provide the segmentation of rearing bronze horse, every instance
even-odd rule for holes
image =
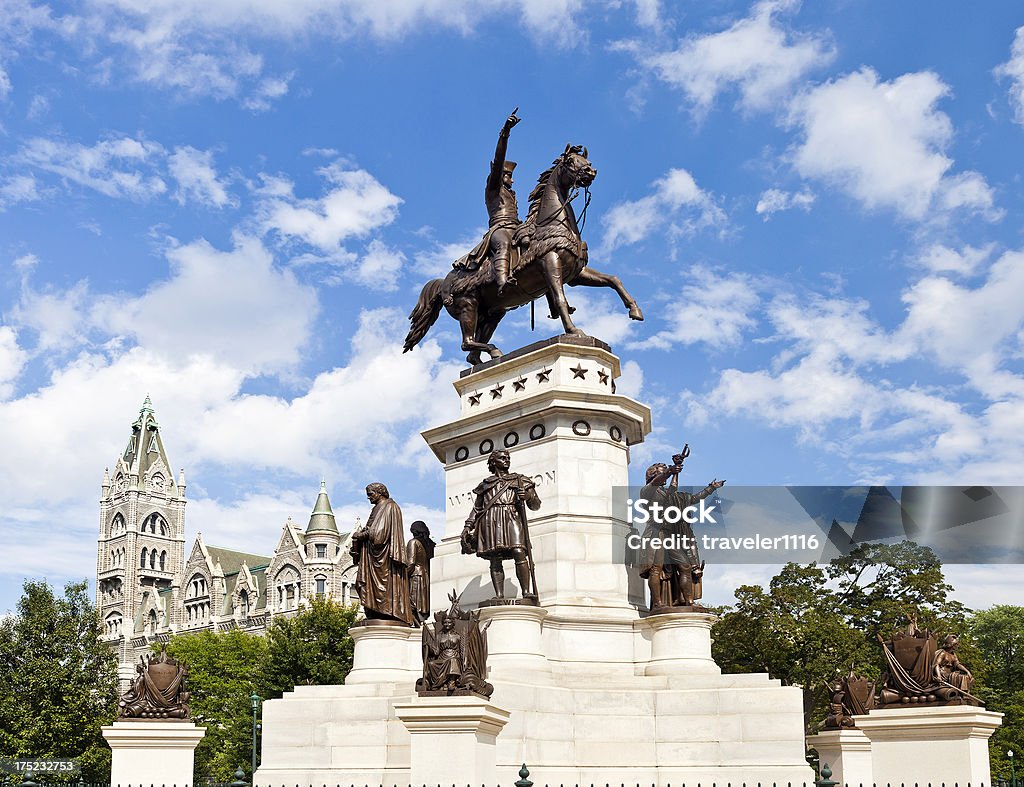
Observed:
[[[618,277],[600,272],[588,266],[587,245],[582,240],[571,200],[579,188],[587,189],[598,174],[588,159],[586,147],[567,145],[565,150],[540,177],[531,194],[527,219],[516,229],[514,239],[520,258],[514,272],[517,284],[508,286],[500,296],[489,260],[476,270],[454,269],[443,279],[433,279],[426,284],[410,316],[411,327],[404,343],[404,351],[409,351],[422,340],[439,315],[442,306],[459,322],[462,332],[462,349],[468,351],[467,361],[474,365],[482,361],[482,351],[497,359],[503,353],[489,340],[507,311],[545,296],[552,316],[560,318],[566,334],[584,336],[584,332],[573,324],[571,314],[574,310],[565,299],[564,286],[611,287],[617,292],[632,319],[643,320],[642,311]]]

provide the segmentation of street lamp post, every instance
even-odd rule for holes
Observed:
[[[253,715],[252,742],[252,783],[255,784],[255,773],[257,765],[257,714],[261,703],[261,699],[258,694],[253,693],[250,697],[252,707]]]
[[[1014,754],[1013,750],[1007,750],[1007,756],[1010,762],[1011,770],[1011,783],[1012,787],[1016,787],[1016,782],[1014,760]]]

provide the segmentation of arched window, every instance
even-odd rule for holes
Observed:
[[[155,548],[150,553],[150,559],[149,561],[151,570],[156,568],[156,563],[157,553]]]
[[[248,618],[249,612],[249,596],[247,590],[242,590],[239,595],[239,608],[240,614],[243,620]]]
[[[145,568],[147,561],[148,549],[144,547],[142,550],[141,555],[140,564],[140,568]]]
[[[110,531],[113,536],[125,530],[125,524],[123,515],[120,513],[116,513],[112,521]]]
[[[326,578],[322,576],[318,576],[315,578],[316,586],[316,594],[319,598],[325,596],[326,592]]]
[[[147,622],[147,633],[152,634],[156,632],[158,621],[158,619],[156,611],[151,609],[149,612]]]
[[[159,562],[160,570],[163,571],[165,570],[167,553],[165,551],[161,551],[159,558]]]

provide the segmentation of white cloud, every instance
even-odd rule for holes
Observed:
[[[155,164],[163,155],[163,148],[155,143],[129,137],[121,137],[102,140],[91,146],[55,139],[35,138],[30,140],[16,156],[16,160],[31,167],[55,174],[66,180],[91,189],[110,197],[119,197],[137,200],[146,200],[165,192],[167,187],[162,179],[154,170]]]
[[[259,53],[268,40],[301,47],[312,36],[340,42],[367,35],[382,41],[394,41],[406,36],[446,28],[468,36],[481,21],[514,15],[529,33],[566,48],[586,39],[576,23],[584,4],[582,0],[505,0],[483,5],[470,0],[403,0],[383,3],[364,0],[301,0],[285,4],[272,0],[242,0],[210,3],[199,0],[89,0],[82,9],[77,40],[87,56],[113,43],[115,54],[96,65],[105,76],[114,68],[124,78],[173,90],[180,96],[211,96],[217,99],[237,99],[248,109],[261,112],[286,93],[291,75],[267,74],[265,61]]]
[[[327,466],[337,478],[350,476],[350,466],[364,473],[367,467],[415,461],[404,454],[407,447],[406,430],[420,428],[456,414],[458,402],[450,390],[450,381],[461,367],[454,364],[439,364],[440,348],[431,341],[411,353],[402,354],[401,340],[408,323],[399,309],[364,310],[352,342],[353,355],[346,367],[331,369],[316,376],[306,393],[290,400],[268,395],[251,395],[234,398],[206,411],[190,432],[188,453],[222,464],[247,463],[251,465],[282,468],[301,473],[322,473]],[[429,452],[414,430],[408,433],[418,455]]]
[[[177,147],[168,158],[168,171],[179,185],[174,197],[182,205],[187,200],[193,200],[202,204],[220,207],[237,204],[237,200],[228,193],[226,183],[218,177],[213,161],[212,151],[201,151],[189,146]]]
[[[902,464],[918,470],[910,478],[925,483],[1016,483],[1024,469],[1024,447],[1017,436],[1024,425],[1024,380],[1014,361],[1024,354],[1024,308],[1016,294],[1024,289],[1024,252],[1009,252],[990,265],[985,282],[971,288],[934,273],[913,284],[902,294],[907,313],[901,324],[888,331],[869,316],[867,302],[817,296],[782,295],[772,300],[766,311],[777,332],[771,339],[781,347],[773,359],[758,370],[724,369],[711,391],[690,399],[691,417],[707,419],[711,413],[750,417],[774,426],[795,429],[803,440],[809,440],[846,459],[865,483],[885,480],[878,468]],[[916,382],[917,372],[911,369],[908,382],[899,382],[904,363],[919,361],[923,357],[933,358],[939,367],[957,375],[982,398],[965,396],[962,386],[927,387]]]
[[[173,276],[153,286],[137,299],[118,296],[101,298],[93,312],[96,323],[111,333],[134,336],[142,346],[174,358],[191,354],[208,355],[248,374],[276,371],[294,366],[300,359],[300,353],[309,338],[319,310],[316,293],[311,287],[299,283],[290,271],[277,269],[269,252],[256,239],[238,235],[233,251],[221,251],[202,240],[171,249],[167,254]]]
[[[789,192],[773,188],[763,192],[760,197],[755,209],[756,213],[764,216],[765,222],[776,212],[797,208],[809,211],[815,200],[815,195],[807,189],[796,192]]]
[[[12,85],[9,77],[6,71],[0,66],[0,101],[6,100],[12,90]]]
[[[344,161],[337,161],[317,171],[331,186],[321,198],[297,198],[293,192],[293,184],[282,178],[266,177],[258,212],[263,232],[274,232],[285,238],[299,240],[330,256],[342,251],[341,243],[351,238],[361,238],[395,220],[402,201],[365,170],[346,168]]]
[[[644,340],[633,343],[631,347],[655,349],[670,349],[677,344],[688,345],[700,342],[718,348],[738,345],[745,333],[757,324],[752,314],[760,300],[753,277],[743,274],[724,275],[696,265],[686,272],[685,278],[687,282],[660,311],[664,320],[670,327]]]
[[[418,252],[414,258],[416,269],[421,275],[438,278],[444,278],[452,269],[452,264],[473,249],[487,231],[487,227],[480,227],[466,235],[463,239],[450,243],[434,243],[431,248]]]
[[[915,261],[922,267],[934,273],[954,273],[969,276],[976,272],[982,264],[990,258],[995,248],[995,244],[991,243],[983,247],[978,248],[967,245],[958,251],[941,244],[933,244],[922,252]]]
[[[618,297],[609,289],[585,289],[579,287],[566,290],[567,299],[578,309],[574,318],[575,324],[590,335],[606,342],[613,346],[633,335],[638,322],[629,318]],[[548,309],[546,300],[542,297],[535,303],[539,316],[546,314]]]
[[[995,75],[1010,79],[1009,100],[1014,112],[1015,122],[1024,125],[1024,26],[1017,28],[1012,46],[1010,59],[996,68]]]
[[[8,205],[21,202],[35,201],[41,199],[42,195],[35,177],[31,175],[22,174],[9,177],[0,182],[0,210]]]
[[[726,30],[703,36],[691,36],[683,40],[675,51],[640,56],[641,62],[663,80],[683,91],[698,113],[706,112],[720,94],[732,87],[740,92],[739,105],[748,110],[769,110],[788,96],[794,85],[810,71],[830,62],[835,54],[825,36],[797,35],[778,24],[778,14],[798,9],[799,3],[788,0],[763,0],[752,7],[750,16],[736,22]]]
[[[932,72],[908,73],[886,83],[870,68],[865,68],[809,90],[792,103],[790,119],[802,129],[803,139],[793,151],[793,164],[802,176],[821,179],[841,188],[870,208],[892,208],[904,216],[918,220],[926,218],[930,211],[947,211],[960,208],[992,215],[993,193],[981,175],[972,171],[949,176],[953,161],[945,153],[954,136],[950,118],[936,107],[938,101],[949,94],[949,88]]]
[[[30,120],[37,121],[44,117],[50,110],[50,100],[45,95],[39,94],[35,94],[31,100],[25,116]]]
[[[17,379],[29,355],[18,346],[16,331],[12,327],[0,325],[0,402],[6,399],[13,393],[13,384]]]
[[[355,268],[353,276],[360,283],[372,289],[384,291],[395,291],[398,287],[398,279],[406,256],[399,251],[390,248],[378,239],[374,239],[368,246],[365,254],[360,260]]]
[[[691,174],[686,169],[670,169],[664,176],[652,184],[653,193],[638,200],[619,203],[608,210],[603,219],[605,230],[603,245],[609,251],[621,246],[638,242],[667,224],[670,234],[687,236],[707,227],[723,227],[727,221],[725,213],[717,204],[713,195],[699,188]]]
[[[37,338],[35,352],[71,349],[84,341],[88,328],[85,310],[88,292],[85,282],[79,282],[62,292],[51,288],[40,291],[33,289],[25,280],[19,302],[12,312],[12,319],[23,327],[36,332]]]

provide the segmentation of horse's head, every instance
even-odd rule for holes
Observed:
[[[559,167],[569,179],[570,186],[589,187],[596,177],[597,171],[592,165],[588,158],[586,146],[575,146],[567,144],[565,150],[558,160]]]

